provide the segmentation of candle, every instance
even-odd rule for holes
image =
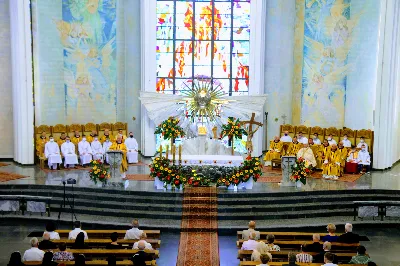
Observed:
[[[173,145],[171,150],[173,163],[175,163],[176,148],[176,147],[177,146]]]
[[[169,147],[169,145],[166,145],[166,159],[168,159]]]
[[[162,156],[163,149],[161,144],[160,146],[159,152],[160,154],[160,159]]]
[[[179,158],[178,158],[180,162],[182,158],[181,159],[182,153],[182,144],[181,144],[178,149],[178,151]]]

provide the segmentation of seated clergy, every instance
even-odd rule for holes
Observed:
[[[313,140],[313,138],[309,138],[308,141],[308,145],[311,149],[313,153],[315,158],[317,157],[317,153],[318,153],[321,147],[321,145],[316,145]]]
[[[348,135],[346,134],[344,134],[342,141],[343,142],[343,146],[347,148],[350,148],[352,146],[351,142],[348,138]]]
[[[341,174],[340,167],[341,169],[341,154],[339,150],[338,149],[336,144],[333,144],[330,150],[324,160],[322,167],[323,172],[322,173],[324,178],[332,178],[336,180]]]
[[[66,133],[64,132],[62,133],[61,134],[61,135],[59,139],[58,141],[57,139],[57,144],[58,144],[60,148],[62,144],[65,143],[66,139]]]
[[[105,139],[105,140],[103,144],[103,152],[106,156],[105,155],[105,160],[108,164],[109,162],[108,156],[107,152],[111,146],[112,145],[112,141],[111,143],[110,139],[108,135]]]
[[[45,144],[48,142],[48,138],[46,136],[46,132],[42,132],[40,137],[36,140],[36,153],[38,157],[43,157],[44,155],[45,148]]]
[[[289,132],[287,131],[285,131],[283,136],[280,138],[281,142],[292,142],[292,138],[289,136]]]
[[[62,162],[61,156],[60,153],[60,149],[58,145],[54,140],[53,136],[50,136],[50,140],[49,142],[45,144],[45,156],[48,160],[48,164],[49,168],[54,170],[58,168],[58,164],[61,164]]]
[[[340,153],[340,167],[341,167],[340,171],[341,171],[340,175],[341,177],[344,173],[345,165],[347,159],[348,149],[345,147],[344,146],[342,141],[340,142],[339,143],[338,150]]]
[[[93,158],[93,160],[99,160],[103,161],[103,157],[104,151],[102,146],[99,140],[98,139],[97,135],[95,135],[93,141],[91,143],[91,147]]]
[[[333,139],[333,135],[331,134],[329,134],[327,139],[330,146],[334,145],[333,144],[337,145],[337,142]]]
[[[316,168],[318,169],[322,169],[322,166],[325,160],[325,159],[329,152],[331,148],[329,144],[328,140],[325,139],[319,149],[316,156],[317,166]]]
[[[79,133],[79,131],[75,131],[74,134],[74,135],[71,140],[72,142],[76,147],[77,150],[78,146],[79,142],[83,139],[82,138]]]
[[[303,144],[303,148],[301,148],[297,154],[297,158],[303,158],[305,161],[307,166],[311,164],[314,168],[316,166],[316,162],[315,157],[312,150],[309,146],[308,143],[304,143],[306,144]]]
[[[270,141],[270,147],[268,151],[266,153],[264,157],[265,165],[267,166],[271,165],[271,161],[274,159],[280,159],[281,155],[282,147],[283,149],[283,144],[280,140],[279,136],[275,136],[274,139],[275,140]]]
[[[348,153],[347,160],[347,162],[354,163],[358,163],[358,153],[359,153],[357,149],[356,150],[356,146],[352,145],[351,149]]]
[[[119,128],[118,133],[115,137],[115,139],[116,141],[118,137],[121,137],[121,141],[124,142],[125,141],[127,137],[124,135],[123,136],[123,131],[124,130],[120,129]]]
[[[97,137],[97,133],[96,130],[92,130],[92,131],[88,137],[87,135],[87,140],[90,144],[91,143],[93,142],[95,137]]]
[[[127,157],[128,163],[138,163],[138,144],[136,140],[133,136],[133,134],[131,131],[129,134],[129,138],[126,139],[125,142],[124,142],[127,148]]]
[[[364,145],[365,145],[365,146],[368,152],[369,148],[368,145],[365,141],[364,137],[360,137],[360,141],[357,145],[358,150],[359,149],[363,148],[360,146]]]
[[[313,136],[313,143],[316,145],[321,145],[321,141],[318,137],[318,133],[314,133]]]
[[[292,142],[289,146],[286,153],[287,156],[297,156],[298,151],[302,148],[302,143],[298,142],[297,138],[298,137],[294,136]]]
[[[304,137],[302,132],[299,132],[297,137],[297,141],[303,144],[304,143],[308,142],[308,139],[305,137]]]
[[[126,157],[127,149],[125,144],[123,143],[122,138],[121,136],[118,136],[116,142],[115,142],[110,146],[109,150],[120,151],[122,152],[122,161],[120,167],[121,178],[124,179],[126,178],[126,173],[128,169],[128,166]]]
[[[364,173],[363,171],[363,167],[367,168],[366,169],[366,172],[369,173],[370,168],[370,164],[371,160],[369,152],[368,153],[367,148],[365,144],[361,145],[361,150],[358,154],[358,165],[360,173]]]
[[[78,150],[80,158],[81,165],[86,165],[90,163],[92,159],[92,151],[89,142],[87,142],[86,137],[84,134],[82,137],[82,142],[81,140],[78,144]]]
[[[61,146],[61,151],[64,158],[64,167],[67,168],[67,167],[74,168],[77,163],[78,165],[77,154],[76,156],[75,145],[70,141],[70,137],[68,135],[66,138],[65,144],[64,142]]]
[[[99,140],[103,145],[104,143],[105,142],[107,137],[110,139],[111,139],[111,135],[110,134],[109,129],[105,129],[104,131],[104,135],[99,138]]]

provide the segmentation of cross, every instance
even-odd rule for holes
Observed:
[[[240,125],[244,126],[243,125],[249,124],[247,130],[246,130],[248,137],[247,135],[247,140],[246,147],[248,150],[249,156],[251,156],[251,153],[253,149],[252,144],[252,140],[251,142],[254,133],[260,128],[258,127],[262,127],[263,125],[262,123],[255,121],[255,113],[252,113],[251,119],[248,121],[242,121],[241,120]],[[253,132],[253,125],[257,125],[257,127]]]

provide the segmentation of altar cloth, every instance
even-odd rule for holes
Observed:
[[[232,167],[236,167],[240,166],[243,162],[244,160],[242,156],[220,155],[182,155],[181,165],[194,165],[198,166],[207,165],[221,166]],[[175,164],[179,164],[178,157],[177,155],[176,157]]]

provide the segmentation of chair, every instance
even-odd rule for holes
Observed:
[[[86,135],[86,137],[91,134],[93,130],[97,132],[98,130],[96,124],[92,123],[88,123],[84,125],[83,126],[83,135]]]
[[[56,124],[56,125],[51,127],[52,131],[52,135],[53,135],[55,141],[57,141],[60,137],[62,133],[66,133],[66,136],[70,136],[69,135],[67,131],[67,126],[62,124]]]
[[[313,136],[316,132],[318,134],[318,138],[321,142],[322,143],[323,143],[324,137],[324,129],[318,126],[314,126],[316,127],[311,127],[310,130],[310,138],[313,138]]]
[[[73,135],[71,137],[75,136],[74,135],[75,130],[76,131],[80,132],[78,133],[82,135],[83,131],[82,125],[78,124],[72,124],[68,126],[67,127],[67,134],[70,133],[72,133]]]
[[[303,136],[307,138],[309,138],[310,132],[310,128],[306,126],[302,125],[298,126],[296,126],[295,131],[296,135],[301,132],[302,132]]]
[[[104,136],[105,129],[107,129],[111,132],[109,133],[112,134],[112,127],[110,123],[102,123],[96,127],[98,127],[98,134],[100,139],[103,135]]]
[[[112,125],[112,134],[114,138],[118,133],[119,130],[121,129],[123,131],[123,135],[126,136],[127,136],[128,131],[127,124],[128,123],[119,122],[117,122]]]
[[[283,136],[284,132],[287,131],[289,132],[289,136],[291,136],[293,138],[295,134],[295,128],[294,126],[289,124],[284,124],[286,125],[281,125],[280,128],[280,136]]]
[[[333,139],[338,143],[339,143],[339,138],[340,136],[339,131],[340,133],[339,129],[338,129],[334,127],[330,127],[325,129],[324,137],[326,140],[331,133]]]
[[[44,132],[46,133],[47,140],[51,134],[51,130],[50,126],[45,125],[41,125],[37,127],[35,127],[35,142],[36,154],[39,161],[40,167],[42,169],[44,168],[44,164],[47,159],[44,156],[44,145],[40,145],[38,141],[43,131]]]
[[[360,142],[360,138],[363,137],[364,137],[365,142],[368,146],[368,150],[371,155],[373,152],[374,136],[374,132],[368,129],[362,129],[356,131],[356,145]]]
[[[349,128],[345,128],[341,130],[340,131],[340,137],[339,141],[341,141],[343,139],[344,135],[347,135],[348,139],[351,143],[352,145],[356,145],[356,131]]]

